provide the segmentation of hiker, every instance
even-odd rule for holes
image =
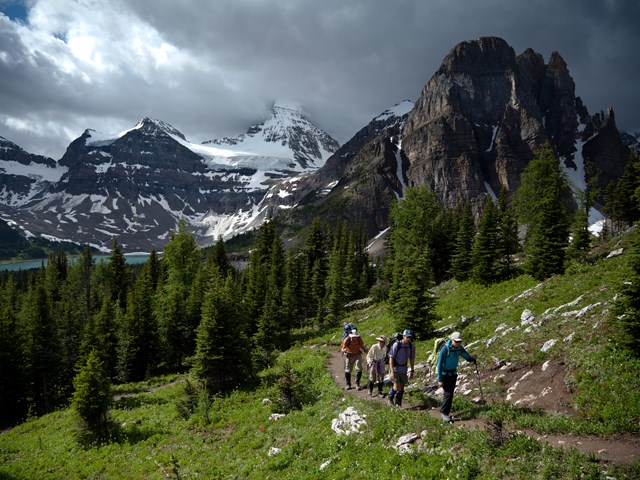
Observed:
[[[343,341],[341,347],[342,352],[345,358],[345,373],[346,389],[348,390],[352,388],[351,381],[351,373],[355,364],[356,370],[356,386],[358,390],[361,390],[360,382],[362,374],[362,355],[366,353],[364,349],[364,344],[355,327],[348,336]]]
[[[470,355],[462,345],[462,336],[460,332],[453,332],[440,351],[438,358],[437,367],[438,385],[444,389],[441,409],[440,409],[442,420],[446,422],[452,422],[450,415],[455,387],[457,379],[457,369],[460,355],[469,362],[476,363],[476,355]]]
[[[372,345],[367,354],[367,369],[369,377],[368,387],[370,397],[373,393],[374,383],[377,384],[378,394],[381,396],[385,395],[382,390],[385,371],[385,358],[386,354],[385,347],[386,339],[384,335],[375,338],[379,343]]]
[[[413,376],[414,371],[415,351],[415,346],[413,343],[413,331],[407,328],[403,333],[403,337],[401,341],[395,342],[389,353],[389,371],[390,378],[393,383],[388,395],[388,400],[392,405],[401,406],[404,393],[404,387]],[[410,369],[408,370],[407,364],[410,364]]]

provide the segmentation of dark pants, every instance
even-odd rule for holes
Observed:
[[[443,390],[444,390],[442,403],[440,411],[443,414],[448,416],[450,413],[452,405],[454,392],[456,385],[457,375],[443,375]]]

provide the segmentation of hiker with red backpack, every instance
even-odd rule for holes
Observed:
[[[351,373],[355,364],[356,372],[356,386],[358,390],[362,390],[360,384],[362,373],[362,355],[367,353],[365,351],[365,346],[363,341],[354,327],[350,334],[343,339],[341,346],[341,350],[344,356],[345,362],[345,380],[346,384],[345,388],[349,391],[352,387],[351,380]]]
[[[414,335],[412,330],[406,329],[403,333],[403,337],[401,341],[396,341],[389,352],[389,373],[390,379],[393,383],[388,395],[388,400],[392,405],[401,406],[404,393],[404,388],[408,383],[409,379],[413,378],[415,355],[415,345],[413,342]],[[410,365],[410,370],[407,366]]]
[[[444,392],[440,412],[443,421],[453,423],[450,414],[453,400],[453,396],[457,380],[457,369],[460,355],[469,362],[476,363],[476,355],[470,355],[462,345],[462,336],[460,332],[454,332],[446,342],[439,352],[437,367],[438,385],[443,388]]]

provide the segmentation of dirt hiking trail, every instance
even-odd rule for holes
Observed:
[[[632,465],[640,460],[640,437],[628,434],[603,437],[563,435],[554,434],[544,435],[528,430],[523,432],[529,436],[554,447],[570,449],[574,448],[580,452],[592,454],[601,461],[622,465]],[[440,419],[439,407],[427,408],[420,405],[411,405],[406,396],[403,407],[391,406],[388,402],[387,396],[377,395],[377,388],[374,388],[374,395],[370,397],[367,387],[367,377],[365,371],[361,382],[362,390],[356,390],[355,385],[355,368],[352,377],[353,389],[344,390],[345,394],[354,396],[365,401],[374,401],[386,404],[391,408],[402,408],[422,411],[434,418]],[[327,366],[337,385],[343,388],[345,387],[343,358],[337,345],[330,345],[328,348],[330,355]],[[473,418],[471,419],[458,419],[453,426],[460,428],[482,428],[487,429],[492,428],[487,421],[482,419]],[[491,376],[483,372],[481,379],[482,383],[491,381]],[[383,390],[386,395],[390,391],[387,385]],[[455,419],[456,412],[451,412]],[[487,398],[489,404],[491,399]],[[365,366],[363,361],[363,371]]]

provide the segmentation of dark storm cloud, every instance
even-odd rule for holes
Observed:
[[[21,40],[26,33],[7,19],[0,19],[0,114],[25,115],[34,123],[39,114],[53,126],[57,117],[76,136],[88,127],[110,132],[130,128],[141,117],[147,115],[166,120],[195,141],[241,132],[265,115],[275,99],[294,100],[304,105],[312,121],[343,143],[384,109],[405,99],[415,100],[448,51],[462,41],[490,35],[503,37],[518,54],[530,47],[547,59],[554,50],[563,56],[575,81],[577,92],[591,113],[613,106],[620,129],[640,130],[636,112],[640,102],[635,83],[640,65],[636,51],[640,8],[635,1],[488,0],[483,2],[454,0],[322,0],[234,0],[170,2],[139,0],[120,4],[89,1],[95,21],[109,22],[114,11],[125,12],[110,21],[122,30],[116,34],[97,31],[94,35],[114,35],[102,45],[102,58],[93,51],[90,61],[116,67],[65,71],[60,69],[65,45],[53,43],[39,56]],[[73,4],[74,0],[40,0],[41,19]],[[15,131],[0,123],[0,133],[29,150],[29,143],[16,141]],[[166,63],[154,61],[157,51],[167,46]],[[129,35],[136,35],[110,53],[111,46]],[[137,52],[138,39],[154,52]],[[61,17],[52,28],[64,30],[66,17]],[[8,62],[1,52],[7,52],[14,62]],[[41,58],[34,67],[34,58]]]

